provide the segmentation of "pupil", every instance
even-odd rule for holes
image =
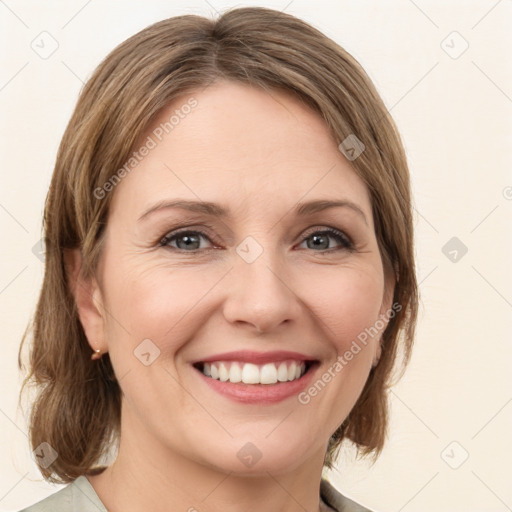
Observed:
[[[313,246],[319,248],[317,247],[324,246],[321,248],[328,248],[329,242],[328,244],[328,239],[326,236],[322,235],[313,235],[312,240],[313,238]],[[327,245],[324,243],[327,242]]]
[[[179,238],[178,239],[178,246],[180,245],[184,245],[184,247],[185,247],[191,248],[191,244],[197,243],[198,236],[194,235],[190,236],[191,235],[184,235]],[[183,240],[183,244],[179,243],[179,240]],[[183,247],[179,247],[182,248],[184,248]]]

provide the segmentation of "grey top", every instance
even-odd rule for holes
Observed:
[[[80,476],[70,484],[44,499],[35,504],[19,512],[108,512],[96,493],[94,489],[85,476]]]
[[[19,512],[108,512],[91,485],[85,476],[80,476],[74,481],[50,496],[37,503],[22,510]],[[347,498],[341,494],[326,480],[322,478],[320,489],[320,505],[322,512],[373,512],[368,509]]]

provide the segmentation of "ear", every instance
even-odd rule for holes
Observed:
[[[388,318],[393,305],[393,301],[395,288],[397,281],[397,276],[396,272],[388,268],[388,269],[384,268],[384,286],[383,297],[381,307],[379,313],[380,317]]]
[[[105,328],[105,319],[102,295],[97,281],[94,277],[84,278],[82,271],[82,257],[80,249],[66,249],[64,252],[64,259],[67,277],[69,286],[76,303],[79,317],[81,323],[90,346],[93,351],[100,349],[101,353],[107,352],[108,348],[106,341]]]
[[[393,307],[393,303],[394,293],[398,275],[396,268],[392,270],[388,268],[384,268],[384,289],[382,302],[379,314],[379,319],[384,322],[384,326],[381,330],[372,365],[374,367],[377,365],[381,355],[382,349],[382,335],[388,324],[390,319],[396,314]]]

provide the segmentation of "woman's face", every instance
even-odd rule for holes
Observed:
[[[384,298],[384,273],[375,235],[369,192],[332,139],[322,119],[286,93],[264,91],[239,84],[221,82],[174,101],[140,140],[137,163],[115,188],[98,275],[99,287],[93,293],[101,315],[96,323],[82,315],[90,342],[108,351],[123,394],[122,436],[153,457],[172,455],[226,471],[256,473],[289,471],[314,458],[321,466],[328,439],[349,413],[361,392],[376,356],[383,322],[379,319],[392,304]],[[338,201],[342,205],[323,209],[324,201]]]

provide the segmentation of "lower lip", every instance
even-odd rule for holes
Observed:
[[[272,384],[250,384],[225,382],[206,376],[199,370],[195,368],[193,369],[211,389],[224,396],[235,401],[250,404],[269,404],[278,402],[299,394],[310,382],[316,370],[318,363],[314,363],[304,375],[294,381]]]

